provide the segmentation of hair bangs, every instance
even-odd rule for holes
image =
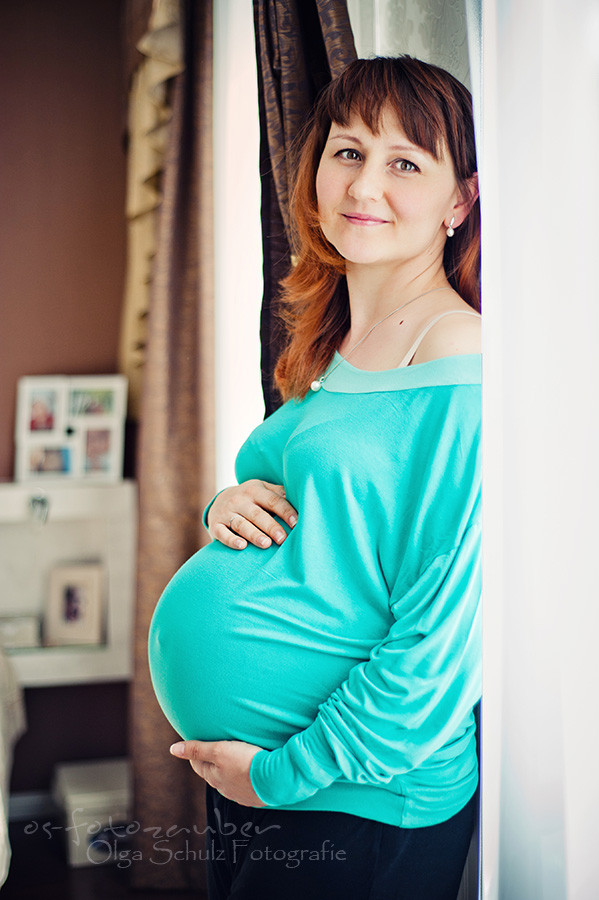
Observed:
[[[424,80],[420,82],[404,69],[397,66],[397,60],[389,58],[379,58],[375,60],[358,60],[333,82],[326,97],[326,113],[331,121],[343,126],[347,126],[352,115],[357,114],[374,134],[380,133],[382,114],[390,109],[396,116],[401,127],[410,141],[432,155],[438,161],[442,156],[443,144],[447,139],[446,119],[438,95]],[[411,60],[418,65],[418,60]]]

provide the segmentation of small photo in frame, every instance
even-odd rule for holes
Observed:
[[[106,474],[110,473],[115,461],[114,457],[113,438],[113,432],[107,428],[100,428],[96,429],[89,429],[85,432],[84,447],[84,475],[97,474]]]
[[[54,430],[57,416],[58,396],[56,391],[47,390],[33,391],[30,398],[29,417],[29,430],[32,432],[45,432]]]
[[[70,379],[68,403],[68,417],[70,421],[83,419],[92,422],[119,420],[125,416],[126,393],[126,379],[122,376],[81,376]],[[93,427],[100,427],[95,423]]]
[[[25,437],[36,438],[62,436],[65,425],[65,406],[64,379],[61,375],[50,377],[28,377],[20,379],[18,387],[17,408],[17,434]]]
[[[27,447],[25,464],[28,474],[33,475],[47,474],[52,475],[68,475],[72,473],[73,465],[73,448],[68,446],[44,444],[31,444]]]
[[[115,393],[113,389],[93,389],[77,388],[70,391],[69,416],[113,416],[115,413]]]
[[[104,643],[104,570],[102,564],[90,563],[55,566],[50,572],[49,589],[45,610],[43,626],[43,646],[90,645]]]

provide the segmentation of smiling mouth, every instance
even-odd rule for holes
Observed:
[[[370,226],[384,224],[388,224],[388,221],[377,217],[356,213],[351,214],[342,214],[345,219],[351,223],[362,226]]]

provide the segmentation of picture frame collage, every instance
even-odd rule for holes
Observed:
[[[127,378],[121,375],[101,376],[27,376],[19,380],[17,396],[15,478],[16,482],[62,480],[76,480],[98,483],[113,483],[121,480],[123,469],[124,431],[127,396]]]

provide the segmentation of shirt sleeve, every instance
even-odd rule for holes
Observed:
[[[355,783],[381,784],[416,767],[456,739],[465,718],[480,698],[481,668],[481,610],[480,524],[474,524],[465,531],[458,546],[428,562],[413,585],[406,591],[398,587],[391,592],[390,607],[395,620],[386,636],[372,650],[368,660],[353,667],[344,683],[320,705],[317,717],[307,729],[292,736],[281,748],[255,754],[249,773],[253,788],[265,805],[286,806],[300,802],[341,777]]]
[[[300,405],[294,401],[288,401],[255,428],[248,437],[238,452],[235,463],[235,474],[238,484],[253,478],[257,478],[277,484],[283,484],[282,455],[284,446],[298,418]],[[203,511],[202,521],[208,531],[208,514],[214,502],[224,488],[215,494]]]

